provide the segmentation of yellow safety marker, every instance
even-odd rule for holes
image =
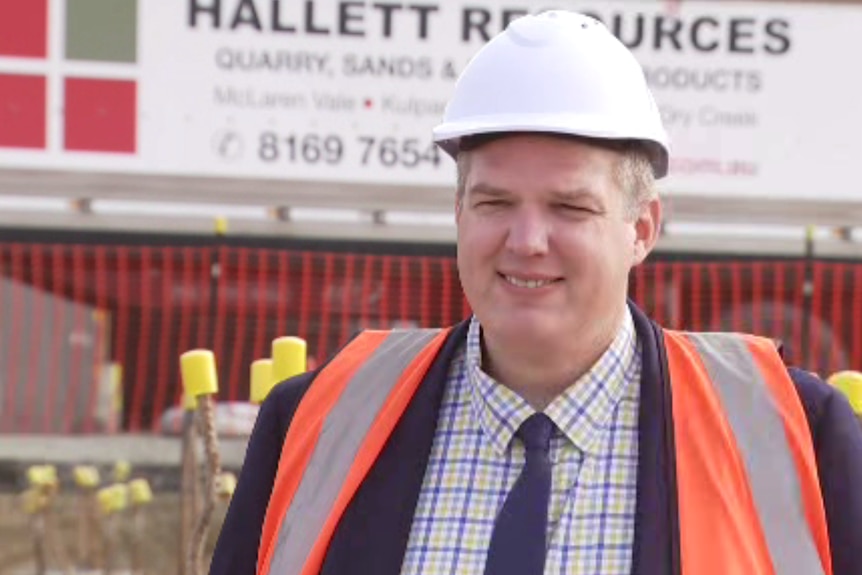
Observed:
[[[96,558],[98,551],[93,535],[99,531],[99,523],[96,516],[98,512],[95,491],[100,483],[100,472],[95,466],[79,465],[73,468],[73,479],[78,488],[76,496],[77,516],[77,559],[79,568],[90,569],[96,567]]]
[[[100,482],[100,475],[98,469],[93,466],[75,466],[73,469],[73,477],[76,484],[79,488],[86,489],[92,489],[98,486]]]
[[[45,573],[47,569],[47,552],[46,545],[48,526],[48,518],[52,497],[52,493],[45,489],[44,484],[38,476],[40,470],[31,468],[28,472],[28,479],[31,484],[30,488],[20,494],[20,499],[24,512],[29,516],[33,540],[37,573]]]
[[[217,216],[214,220],[214,231],[217,236],[223,236],[227,234],[228,228],[228,219],[223,216]]]
[[[273,375],[274,383],[278,383],[294,376],[305,372],[307,368],[307,346],[306,341],[301,338],[293,336],[285,336],[274,339],[272,343]]]
[[[202,395],[208,395],[217,393],[218,389],[215,359],[212,351],[203,349],[197,349],[183,353],[180,358],[182,379],[185,395],[196,398]]]
[[[132,506],[138,507],[151,503],[153,499],[153,494],[149,483],[146,479],[140,478],[132,481],[128,484]]]
[[[52,515],[52,504],[59,491],[59,482],[56,469],[53,465],[36,465],[28,468],[26,474],[28,483],[30,487],[23,495],[23,504],[25,511],[29,512],[34,541],[34,547],[38,572],[44,572],[47,567],[47,557],[48,547],[52,548],[56,558],[62,565],[67,563],[62,546],[58,545],[56,538],[57,534]]]
[[[203,560],[203,550],[206,534],[214,511],[216,499],[215,482],[221,471],[220,457],[218,450],[218,441],[215,425],[214,404],[213,397],[218,391],[217,371],[213,351],[198,349],[183,353],[180,358],[184,394],[198,399],[198,408],[197,413],[204,441],[207,466],[207,471],[204,477],[205,483],[203,505],[190,537],[187,552],[187,575],[201,575]]]
[[[196,518],[200,512],[201,504],[199,492],[199,469],[195,444],[197,437],[196,419],[198,407],[198,401],[196,396],[186,388],[186,380],[184,376],[183,383],[182,405],[183,411],[181,438],[181,445],[180,530],[180,544],[179,575],[187,575],[187,561],[186,552],[190,545],[190,539]],[[194,373],[189,376],[194,378]]]
[[[121,483],[117,483],[100,489],[97,493],[97,500],[104,515],[109,515],[121,512],[127,507],[129,498],[127,485]]]
[[[862,416],[862,372],[848,370],[837,372],[828,378],[827,382],[840,390],[848,399],[852,408],[856,414]]]
[[[130,502],[128,485],[124,483],[118,483],[113,486],[115,491],[115,504],[118,511],[123,511],[128,507]]]
[[[250,392],[250,401],[255,404],[261,404],[267,396],[275,383],[273,376],[273,361],[270,359],[260,359],[252,362],[250,376],[251,381]]]
[[[132,468],[131,463],[125,460],[119,460],[115,462],[113,470],[113,480],[118,483],[122,483],[127,481],[130,477]]]
[[[118,548],[119,548],[118,537],[120,530],[119,522],[123,512],[129,505],[129,489],[127,483],[116,483],[99,489],[96,493],[96,498],[99,509],[104,517],[101,528],[102,546],[104,553],[105,571],[110,574],[116,567]]]
[[[31,487],[36,488],[44,492],[51,493],[56,492],[59,487],[59,483],[55,466],[49,465],[38,465],[29,467],[27,471],[27,475],[28,481]]]
[[[237,483],[237,478],[232,472],[223,472],[217,477],[215,482],[217,495],[224,500],[230,499],[235,491]]]
[[[149,482],[143,478],[138,478],[128,483],[129,496],[131,508],[129,518],[131,523],[130,536],[127,542],[127,548],[130,564],[130,573],[139,573],[141,565],[142,545],[145,529],[145,518],[142,512],[143,507],[152,503],[153,495]]]

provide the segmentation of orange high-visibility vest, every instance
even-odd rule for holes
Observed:
[[[726,333],[687,333],[665,330],[664,338],[670,375],[679,509],[680,557],[683,574],[707,575],[748,574],[755,575],[814,574],[831,575],[831,559],[826,522],[811,435],[800,399],[773,342],[760,337]]]
[[[804,411],[782,361],[771,341],[744,334],[664,332],[671,388],[682,572],[686,575],[782,575],[797,573],[831,575],[829,543],[812,442]],[[365,331],[347,345],[317,376],[300,403],[286,435],[263,528],[258,557],[257,575],[318,575],[335,529],[347,505],[373,464],[448,335],[448,330]]]

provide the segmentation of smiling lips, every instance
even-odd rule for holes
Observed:
[[[526,277],[500,273],[499,275],[507,282],[512,285],[522,288],[535,289],[543,287],[563,280],[560,278],[548,278]]]

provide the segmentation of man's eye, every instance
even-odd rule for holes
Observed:
[[[555,207],[564,211],[572,212],[593,213],[593,210],[585,206],[570,204],[559,204]]]
[[[474,204],[478,207],[503,207],[509,204],[504,200],[483,200]]]

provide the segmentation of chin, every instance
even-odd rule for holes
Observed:
[[[489,327],[500,334],[510,337],[537,339],[543,339],[554,337],[559,333],[561,328],[559,319],[559,315],[548,310],[528,309],[521,308],[504,311],[497,311],[490,323]]]

